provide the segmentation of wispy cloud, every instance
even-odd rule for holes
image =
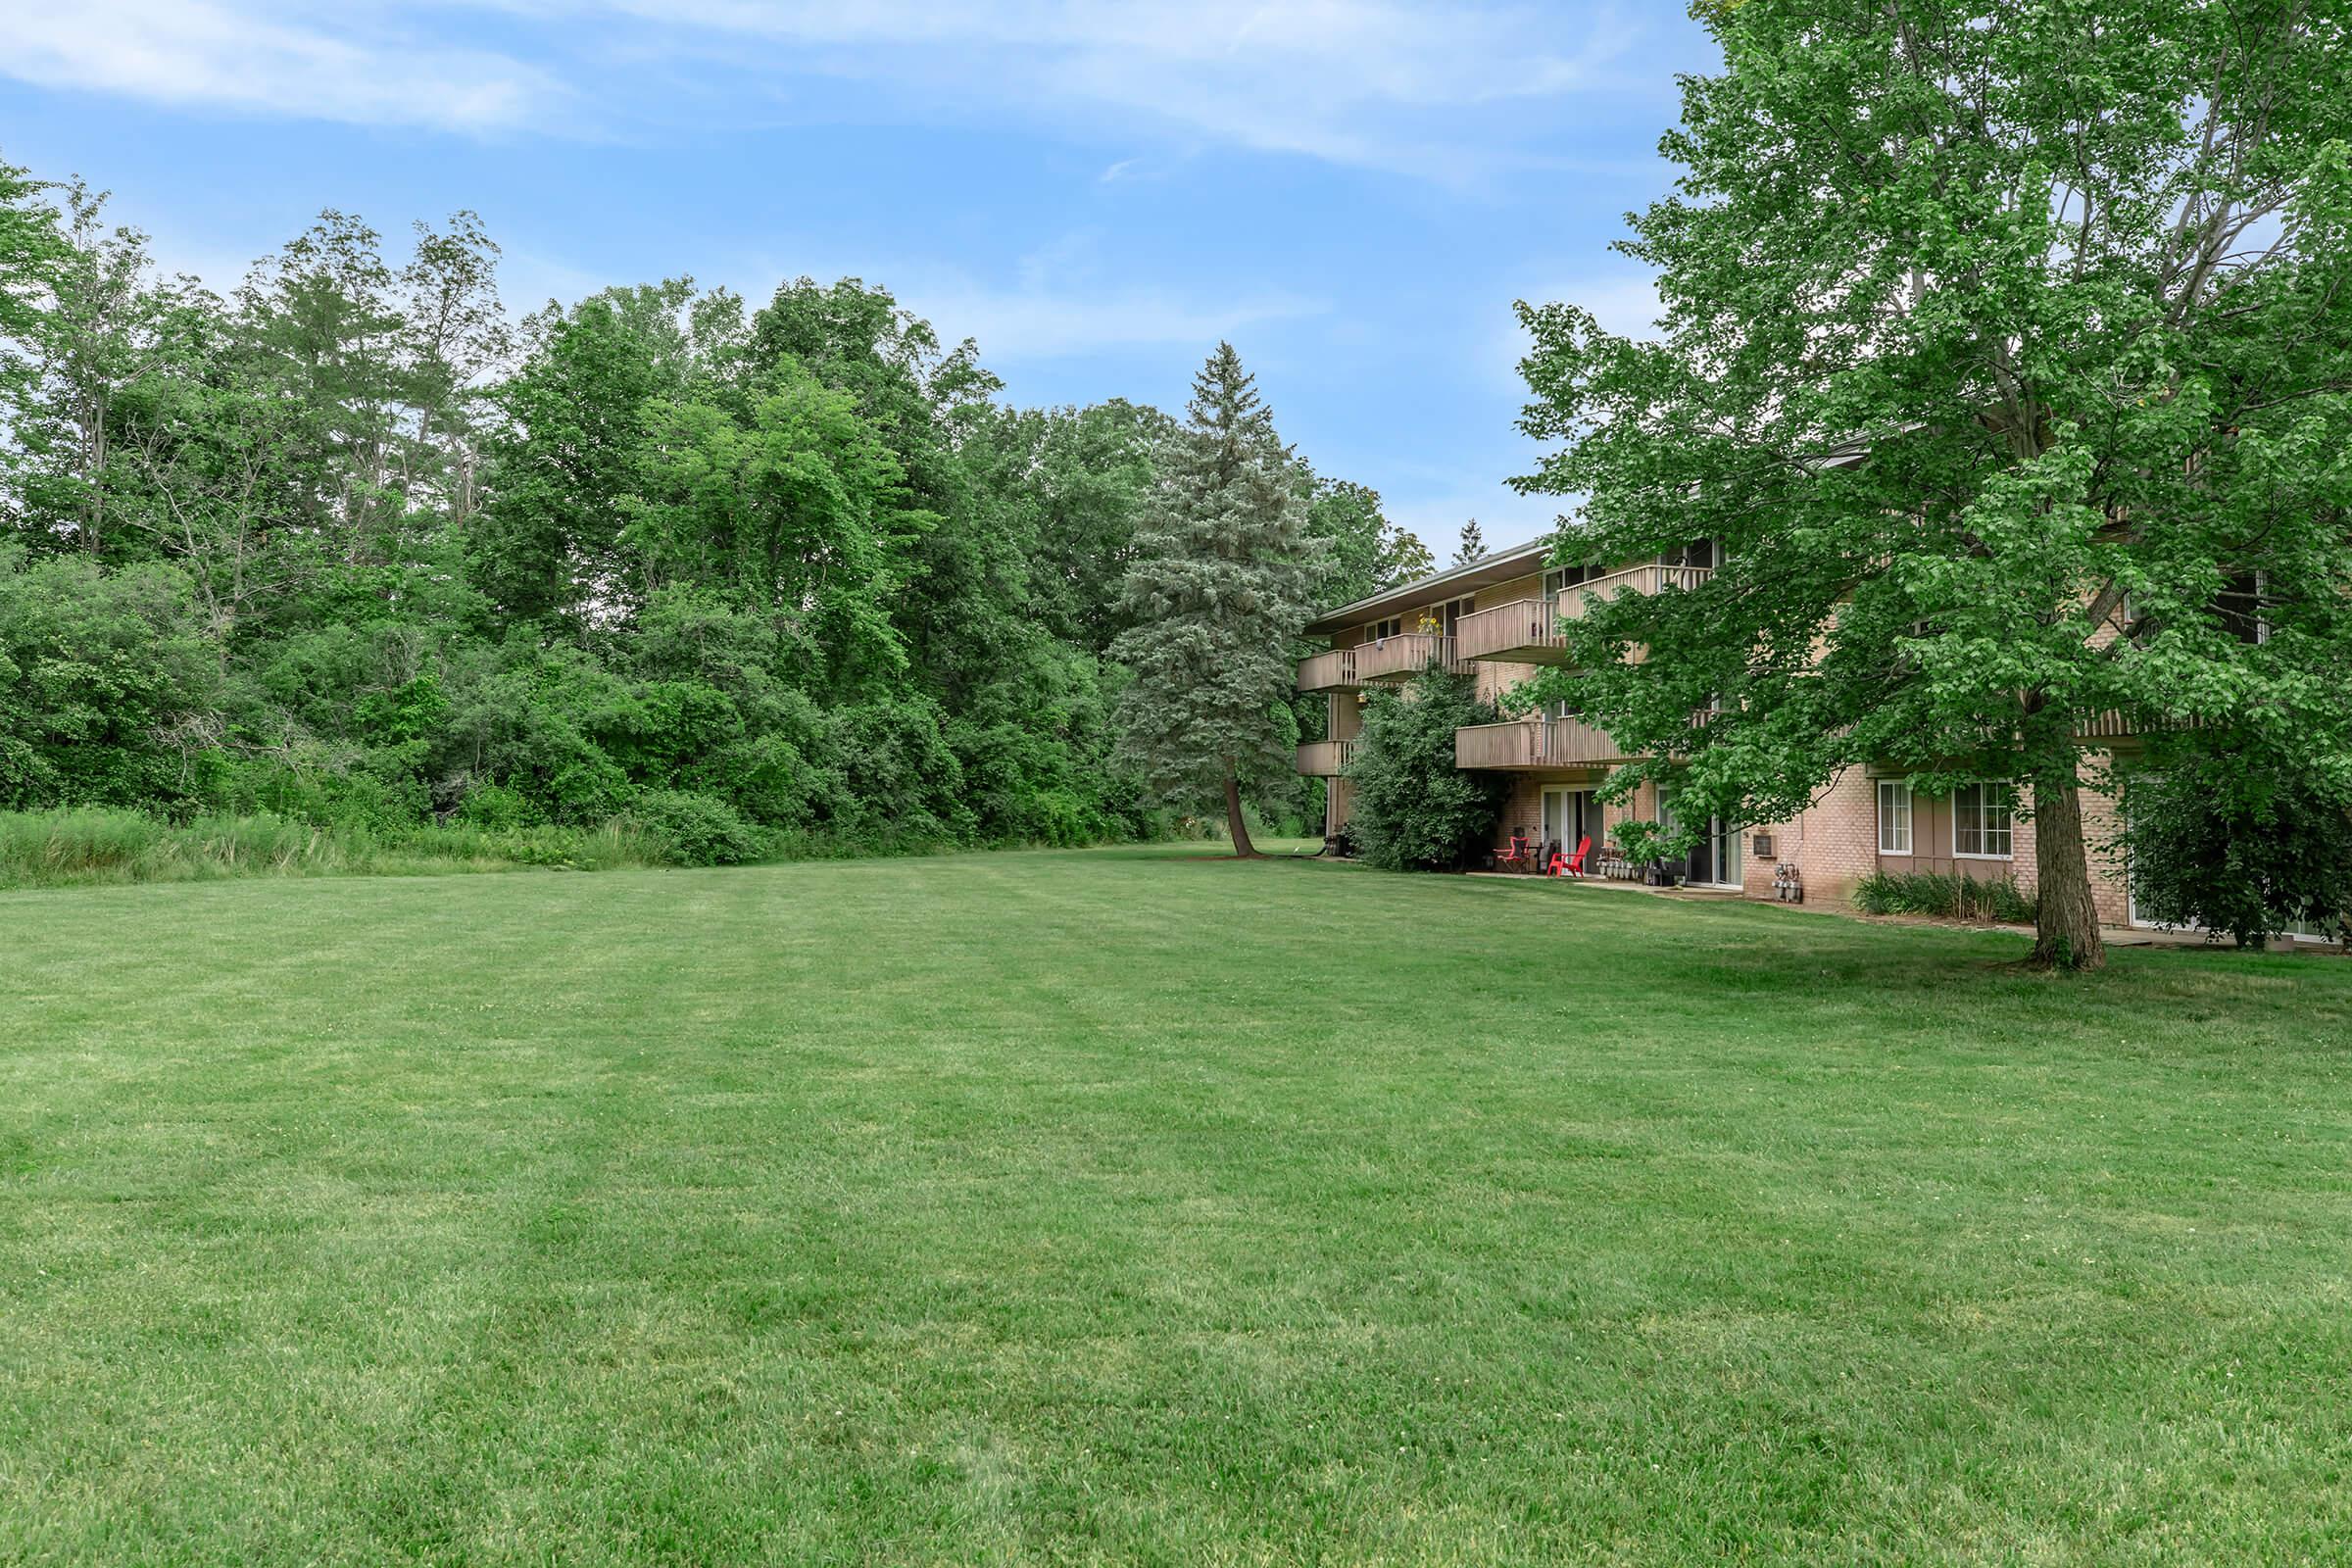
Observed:
[[[880,0],[348,0],[326,7],[282,0],[0,0],[0,73],[33,82],[236,111],[462,130],[629,131],[635,123],[767,115],[783,102],[818,115],[844,85],[889,100],[895,113],[1047,122],[1131,143],[1152,131],[1178,143],[1234,146],[1462,181],[1508,161],[1538,165],[1578,95],[1612,85],[1612,69],[1644,30],[1604,0],[1538,8],[1516,3],[1420,6],[1389,0],[975,0],[961,5]],[[1106,170],[1105,181],[1131,176],[1132,156]]]
[[[0,74],[40,85],[96,91],[161,103],[371,124],[396,124],[477,132],[550,124],[566,92],[545,69],[489,50],[438,40],[363,7],[321,13],[202,0],[0,0]]]
[[[1529,108],[1608,84],[1608,71],[1642,31],[1609,4],[1415,6],[1388,0],[1125,0],[1112,6],[1081,0],[1004,0],[950,6],[883,0],[855,5],[789,0],[606,0],[613,10],[669,26],[729,35],[781,50],[759,63],[914,89],[933,102],[975,104],[1021,115],[1104,117],[1128,128],[1152,123],[1224,144],[1456,178],[1538,125]]]

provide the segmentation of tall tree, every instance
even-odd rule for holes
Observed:
[[[1322,549],[1306,532],[1306,509],[1294,482],[1295,462],[1231,343],[1221,343],[1195,380],[1187,420],[1166,445],[1154,501],[1136,542],[1138,558],[1125,578],[1120,601],[1131,624],[1110,649],[1134,673],[1117,709],[1123,749],[1158,799],[1196,805],[1221,792],[1236,856],[1255,855],[1243,815],[1243,785],[1287,776],[1292,766],[1284,747],[1295,732],[1285,701],[1293,685],[1292,644],[1308,616]]]
[[[1452,564],[1457,565],[1472,563],[1484,556],[1487,551],[1477,519],[1473,517],[1467,520],[1461,529]]]
[[[0,160],[0,479],[5,479],[21,445],[22,403],[34,377],[40,344],[48,328],[48,308],[54,292],[57,265],[66,250],[58,233],[59,214],[43,197],[44,184],[32,178],[26,171]]]
[[[2352,48],[2341,11],[2286,0],[2010,7],[1993,26],[1960,0],[1744,0],[1700,7],[1725,68],[1683,82],[1683,122],[1662,146],[1685,170],[1678,194],[1639,215],[1626,253],[1654,267],[1665,310],[1657,342],[1618,339],[1572,302],[1529,309],[1530,434],[1566,443],[1523,488],[1588,496],[1585,528],[1562,558],[1650,559],[1711,537],[1721,564],[1691,591],[1620,596],[1567,625],[1574,675],[1546,682],[1648,760],[1612,781],[1679,787],[1682,818],[1785,819],[1850,765],[1891,762],[1931,791],[2000,779],[2030,785],[2041,916],[2034,954],[2050,966],[2103,962],[2078,796],[2101,775],[2084,723],[2110,711],[2249,732],[2316,775],[2352,773],[2352,483],[2341,459],[2352,434]]]
[[[270,357],[307,420],[301,450],[322,480],[313,505],[313,529],[351,564],[368,564],[398,556],[408,510],[400,486],[400,440],[406,408],[405,331],[393,274],[375,229],[331,208],[280,251],[258,262],[237,290],[237,300],[260,352]]]
[[[1315,597],[1318,608],[1337,607],[1435,571],[1435,559],[1419,539],[1386,516],[1380,492],[1354,481],[1316,475],[1302,460],[1299,466],[1308,503],[1307,528],[1310,537],[1327,543]]]

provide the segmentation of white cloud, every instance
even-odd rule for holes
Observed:
[[[360,24],[365,12],[334,13],[332,27],[297,11],[282,17],[264,4],[183,0],[0,0],[0,74],[41,85],[98,91],[164,103],[372,124],[402,124],[479,132],[545,122],[564,91],[546,71],[492,52],[432,42],[398,29],[374,30]]]
[[[876,0],[850,5],[793,0],[607,0],[612,9],[652,23],[772,45],[782,52],[759,63],[914,89],[925,101],[978,103],[1025,114],[1088,114],[1128,125],[1149,122],[1224,143],[1446,177],[1468,176],[1502,138],[1531,130],[1530,107],[1593,88],[1641,31],[1604,2],[1574,7],[1566,16],[1519,5],[1414,6],[1388,0],[1015,0],[951,5]]]
[[[1645,29],[1619,17],[1612,0],[1580,0],[1566,11],[1505,3],[1420,7],[1392,0],[998,0],[961,4],[881,0],[345,0],[332,7],[270,0],[0,0],[0,73],[48,85],[284,116],[452,128],[618,132],[686,115],[702,124],[821,103],[845,86],[914,115],[1079,122],[1087,132],[1131,141],[1150,129],[1182,143],[1236,145],[1462,181],[1503,162],[1544,163],[1544,139]],[[468,44],[492,12],[501,51]],[[1103,177],[1131,177],[1132,157]]]

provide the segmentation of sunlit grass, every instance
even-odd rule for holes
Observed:
[[[1386,877],[1332,863],[1230,863],[1198,846],[574,877],[230,881],[0,894],[0,1562],[2328,1562],[2351,1546],[2352,964],[2328,957],[2119,950],[2110,973],[2069,982],[2019,970],[2023,939],[1497,879]]]

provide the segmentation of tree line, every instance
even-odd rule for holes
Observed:
[[[1168,813],[1217,806],[1225,769],[1155,771],[1114,721],[1150,599],[1122,587],[1170,509],[1187,425],[1140,402],[1040,409],[1014,406],[969,340],[951,346],[878,285],[787,279],[763,305],[674,277],[511,316],[498,294],[499,248],[472,213],[416,229],[398,255],[361,219],[331,210],[222,293],[160,269],[143,234],[108,220],[103,196],[0,163],[0,808],[104,804],[163,814],[268,812],[321,824],[640,825],[711,860],[801,849],[1092,842],[1164,831]],[[1427,551],[1383,515],[1379,495],[1259,442],[1298,531],[1296,596],[1340,603],[1429,568]],[[1240,758],[1238,786],[1274,818],[1320,811],[1277,744]],[[1276,699],[1257,739],[1316,733],[1320,709]]]

